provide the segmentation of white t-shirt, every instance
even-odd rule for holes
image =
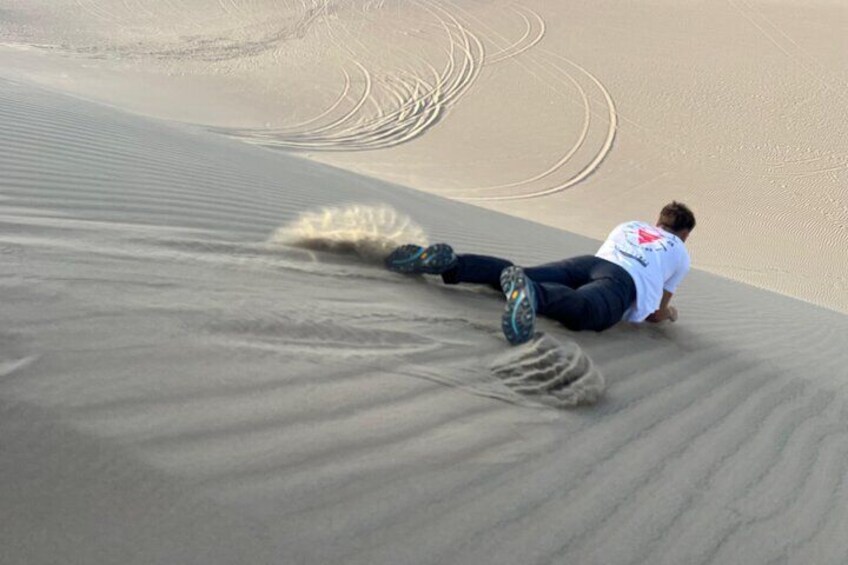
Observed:
[[[673,293],[690,269],[690,258],[682,240],[677,236],[658,227],[639,221],[632,221],[617,226],[610,234],[596,254],[596,256],[617,264],[624,268],[632,277],[636,288],[636,301],[624,314],[623,319],[640,323],[659,308],[664,290]]]

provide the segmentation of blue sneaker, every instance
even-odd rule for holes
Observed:
[[[425,248],[415,244],[409,244],[398,247],[385,259],[386,266],[389,270],[400,273],[415,274],[421,273],[428,274],[441,274],[453,267],[457,261],[457,257],[450,245],[443,243],[438,243]]]
[[[507,340],[514,345],[523,343],[531,339],[535,332],[535,298],[531,282],[520,267],[512,266],[503,270],[500,276],[500,283],[507,301],[502,319],[502,330]]]

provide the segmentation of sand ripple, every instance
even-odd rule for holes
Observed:
[[[310,211],[376,201],[389,203],[398,214],[357,214],[367,225],[412,228],[408,215],[435,241],[446,239],[464,250],[507,256],[528,263],[585,250],[587,242],[549,228],[413,192],[197,131],[189,132],[26,85],[0,80],[0,250],[0,302],[0,317],[7,327],[0,336],[0,545],[8,562],[181,563],[509,564],[524,563],[842,565],[848,561],[848,414],[845,316],[694,271],[679,296],[679,323],[576,334],[539,319],[540,338],[523,347],[508,348],[498,328],[503,299],[498,293],[446,287],[419,277],[401,277],[352,256],[267,243],[279,225],[296,225]],[[595,399],[605,381],[604,400],[584,409],[556,410],[550,407]],[[387,233],[355,223],[351,233]]]

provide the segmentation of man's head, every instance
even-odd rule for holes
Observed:
[[[679,202],[673,201],[662,209],[656,225],[678,236],[681,240],[685,241],[696,225],[696,221],[693,213],[687,206]]]

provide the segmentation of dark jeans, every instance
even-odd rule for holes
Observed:
[[[621,267],[604,259],[592,256],[580,256],[535,267],[525,268],[524,272],[533,284],[537,301],[537,313],[561,322],[570,329],[602,331],[617,323],[636,298],[636,289],[631,276]],[[457,265],[442,275],[444,282],[448,284],[467,283],[488,284],[500,290],[499,278],[502,270],[514,263],[500,258],[468,254],[459,256]]]

